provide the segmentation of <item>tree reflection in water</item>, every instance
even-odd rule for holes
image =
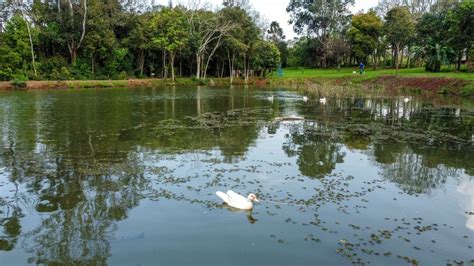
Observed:
[[[342,144],[337,142],[337,139],[331,137],[332,133],[332,129],[329,129],[315,122],[308,122],[300,123],[289,123],[289,131],[285,142],[283,145],[283,149],[289,157],[298,156],[297,163],[300,171],[303,175],[314,178],[322,178],[333,171],[338,163],[343,163],[344,152],[341,152]]]

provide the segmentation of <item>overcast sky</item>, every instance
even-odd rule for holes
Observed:
[[[290,15],[286,12],[286,8],[290,0],[249,0],[249,1],[257,11],[263,15],[269,22],[274,21],[278,21],[281,26],[284,30],[287,39],[291,39],[296,36],[292,29],[292,26],[288,24],[289,16]],[[350,9],[355,13],[361,10],[366,10],[377,5],[378,0],[355,0],[356,4]],[[215,6],[219,6],[222,4],[222,0],[201,0],[201,2],[208,2]],[[166,5],[170,0],[155,0],[155,4],[162,4]],[[174,0],[173,3],[187,3],[187,0]]]

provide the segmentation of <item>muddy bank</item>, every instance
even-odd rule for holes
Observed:
[[[451,78],[439,78],[417,77],[384,76],[369,80],[363,83],[370,87],[382,87],[387,90],[392,91],[397,91],[406,89],[411,90],[409,89],[420,90],[426,92],[444,94],[462,94],[467,86],[470,85],[468,80],[459,79]]]

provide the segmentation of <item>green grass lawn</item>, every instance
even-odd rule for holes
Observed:
[[[393,69],[372,70],[371,68],[366,68],[366,72],[361,76],[358,67],[352,68],[343,68],[339,70],[335,69],[318,69],[296,68],[287,68],[283,70],[283,78],[332,78],[355,77],[359,77],[362,79],[370,79],[385,75],[395,75],[396,71]],[[450,71],[446,69],[439,73],[433,73],[427,72],[422,68],[412,68],[408,69],[399,69],[399,75],[403,77],[429,77],[452,78],[464,79],[474,81],[474,73],[460,72]],[[274,76],[276,76],[276,72],[273,72]],[[356,74],[352,73],[356,70]]]

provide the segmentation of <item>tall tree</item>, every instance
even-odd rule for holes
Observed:
[[[144,75],[144,68],[147,55],[150,49],[153,45],[152,41],[154,30],[150,24],[151,18],[151,13],[146,13],[138,16],[133,17],[132,22],[132,28],[129,35],[126,39],[129,46],[132,51],[135,55],[138,72],[140,76]]]
[[[395,7],[386,14],[384,28],[387,40],[391,45],[392,49],[394,53],[394,59],[397,75],[399,70],[400,58],[400,53],[403,48],[414,38],[415,30],[415,21],[413,17],[408,8],[404,7]]]
[[[164,8],[152,18],[152,24],[156,30],[156,34],[152,39],[155,44],[170,55],[170,60],[172,81],[175,81],[175,67],[174,69],[176,54],[178,51],[184,48],[188,41],[189,26],[187,23],[187,18],[184,11],[178,8]]]
[[[86,27],[88,12],[88,0],[72,1],[74,0],[66,0],[67,5],[67,13],[65,12],[61,13],[61,10],[57,10],[61,17],[62,15],[61,32],[64,33],[70,55],[70,61],[73,66],[76,62],[78,50],[80,49],[83,43],[86,32]]]
[[[270,24],[270,28],[267,32],[271,41],[277,46],[280,53],[281,63],[282,67],[286,67],[287,65],[289,51],[288,50],[288,45],[286,41],[285,40],[286,37],[283,30],[280,26],[278,22],[274,21]]]
[[[259,41],[255,48],[256,52],[256,56],[253,58],[255,66],[257,67],[263,77],[266,77],[266,74],[269,70],[270,72],[280,64],[280,53],[277,46],[273,42],[265,41]]]
[[[369,12],[364,14],[357,14],[352,17],[352,22],[351,27],[348,33],[351,42],[354,55],[361,61],[366,61],[367,57],[372,56],[374,69],[376,69],[378,64],[378,56],[377,49],[379,46],[380,39],[382,35],[383,25],[382,20],[378,17],[374,11]]]
[[[451,40],[447,33],[448,33],[450,27],[447,20],[447,12],[440,12],[436,13],[425,13],[420,19],[416,26],[416,42],[417,44],[414,48],[416,57],[421,58],[425,60],[425,67],[427,71],[438,72],[441,70],[441,65],[449,62],[453,52],[450,46]]]
[[[271,22],[269,30],[266,32],[268,33],[270,38],[273,42],[277,43],[281,41],[284,41],[286,37],[285,36],[283,30],[277,21],[272,21],[274,22]]]
[[[448,11],[447,19],[449,27],[449,33],[452,37],[452,47],[454,48],[457,55],[457,70],[460,70],[461,66],[461,62],[464,55],[469,59],[469,53],[472,48],[474,41],[474,1],[470,0],[463,0],[462,2],[455,5],[452,9]]]
[[[96,63],[98,58],[105,62],[112,54],[117,45],[117,40],[114,31],[113,31],[115,24],[114,18],[109,15],[110,13],[115,14],[114,10],[108,5],[99,0],[89,0],[88,19],[85,26],[89,29],[84,38],[84,53],[88,56],[90,60],[91,74],[94,75],[96,68]]]
[[[350,20],[350,12],[349,7],[354,4],[354,0],[317,0],[311,1],[291,0],[287,8],[287,12],[289,12],[291,16],[290,24],[292,22],[295,33],[304,34],[308,36],[315,36],[321,44],[321,65],[324,69],[326,66],[326,53],[327,43],[331,35],[338,32],[342,32],[349,22]]]
[[[222,13],[215,13],[203,10],[197,10],[199,11],[190,12],[189,21],[191,28],[191,38],[197,43],[197,49],[195,54],[196,58],[196,78],[206,78],[208,65],[217,50],[222,44],[223,38],[228,35],[231,30],[237,26],[234,22],[226,20],[222,17]]]

